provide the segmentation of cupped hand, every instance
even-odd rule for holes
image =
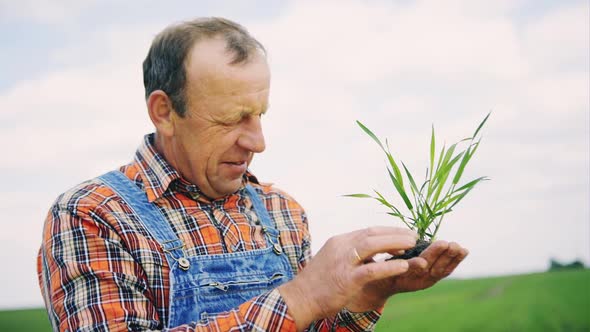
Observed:
[[[384,252],[395,253],[412,247],[416,244],[417,234],[409,230],[395,227],[371,227],[366,229],[331,237],[307,265],[293,280],[280,286],[279,290],[288,307],[289,312],[294,318],[298,328],[302,329],[312,321],[322,318],[332,316],[353,300],[355,294],[372,282],[389,278],[400,275],[406,272],[410,266],[409,262],[401,260],[368,263],[376,253]]]
[[[394,277],[377,280],[366,284],[353,298],[351,302],[347,304],[347,308],[352,311],[359,312],[369,311],[377,307],[383,306],[389,297],[397,293],[410,292],[429,288],[445,277],[449,276],[468,254],[468,250],[453,242],[449,243],[445,241],[436,241],[427,248],[420,256],[407,260],[409,266],[408,270],[404,273]],[[374,264],[372,261],[366,265]]]
[[[456,268],[468,255],[468,250],[453,242],[437,241],[431,244],[419,257],[408,260],[409,268],[407,272],[393,279],[393,288],[395,293],[399,293],[420,290],[430,287],[442,279],[450,275]]]

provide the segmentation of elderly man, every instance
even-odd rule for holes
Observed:
[[[79,185],[61,195],[52,206],[46,221],[38,262],[39,280],[53,328],[60,331],[131,331],[150,330],[185,331],[352,330],[372,330],[386,300],[393,294],[427,288],[451,273],[468,253],[456,243],[436,242],[417,259],[374,262],[371,257],[380,252],[396,253],[415,246],[416,233],[393,227],[374,227],[332,237],[312,259],[307,217],[301,206],[284,191],[258,181],[248,168],[254,155],[266,149],[260,120],[268,107],[270,74],[263,47],[240,25],[221,18],[204,18],[168,27],[154,39],[143,66],[147,108],[156,133],[147,135],[130,164]]]

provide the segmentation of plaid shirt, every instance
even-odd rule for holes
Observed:
[[[139,221],[130,223],[124,216],[137,220],[130,208],[110,189],[94,178],[85,182],[59,196],[49,213],[44,226],[43,239],[38,258],[38,272],[39,282],[54,330],[65,331],[113,331],[162,330],[168,320],[169,292],[169,268],[160,245],[149,234]],[[212,201],[200,193],[198,188],[184,179],[154,150],[152,134],[147,135],[136,153],[135,161],[119,169],[147,194],[148,200],[162,210],[180,239],[184,242],[186,255],[210,255],[266,248],[266,242],[251,202],[243,188],[231,195]],[[170,331],[208,331],[295,330],[295,325],[279,292],[275,289],[262,294],[232,310],[209,319],[206,323],[195,322],[170,329]],[[294,271],[302,269],[310,258],[310,236],[305,212],[298,203],[285,193],[269,185],[261,184],[248,172],[243,179],[256,189],[280,232],[281,244]],[[315,322],[309,329],[328,330],[362,331],[372,329],[379,316],[379,312],[351,313],[344,310],[332,318]],[[204,213],[203,206],[212,211],[211,215]]]

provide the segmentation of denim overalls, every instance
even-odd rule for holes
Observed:
[[[287,257],[284,253],[279,242],[279,231],[275,229],[268,213],[253,187],[247,184],[246,189],[256,213],[261,221],[267,244],[266,248],[225,254],[193,256],[187,257],[184,252],[184,246],[158,207],[148,202],[146,194],[122,173],[118,171],[112,171],[99,178],[118,194],[135,213],[149,233],[158,241],[165,253],[170,270],[169,276],[170,282],[169,317],[166,327],[168,328],[197,321],[206,324],[208,316],[229,310],[293,278],[293,273]]]

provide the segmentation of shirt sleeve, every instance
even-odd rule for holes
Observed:
[[[351,312],[344,308],[335,316],[319,320],[311,324],[307,331],[373,331],[377,322],[381,316],[382,308],[374,311],[359,313]],[[299,268],[303,269],[312,257],[311,250],[311,236],[309,232],[307,218],[305,212],[302,212],[303,227],[302,232],[302,254],[299,260]]]
[[[123,245],[116,231],[98,217],[79,212],[71,207],[55,205],[50,212],[44,227],[43,240],[38,259],[39,281],[54,331],[248,331],[296,331],[295,323],[287,313],[287,306],[277,290],[270,291],[256,297],[234,309],[208,318],[206,322],[194,322],[180,326],[164,329],[153,301],[154,294],[149,289],[146,274]]]

